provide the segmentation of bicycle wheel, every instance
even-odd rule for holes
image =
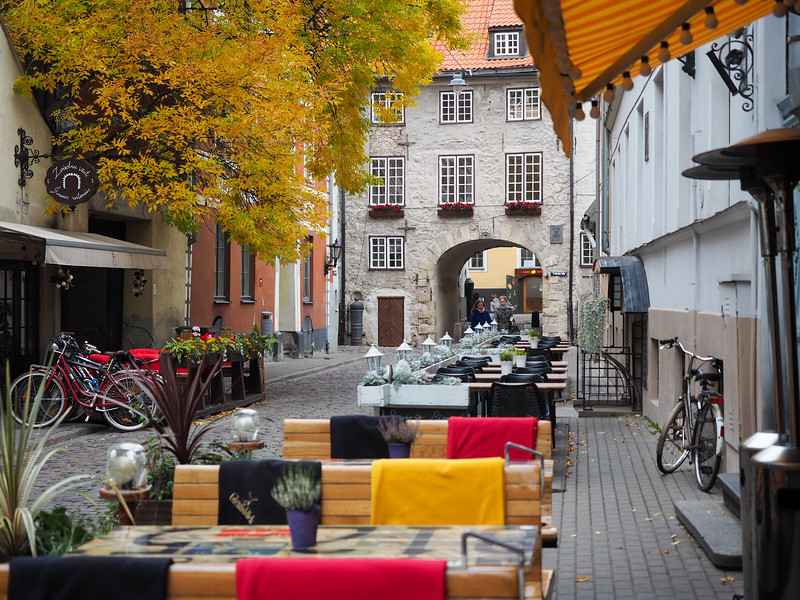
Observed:
[[[711,490],[717,478],[721,462],[721,455],[717,455],[717,442],[722,436],[721,425],[717,418],[721,417],[720,408],[707,402],[700,409],[695,429],[692,451],[697,482],[701,490],[707,492]]]
[[[689,456],[689,451],[684,443],[685,435],[686,416],[683,401],[680,401],[673,409],[661,433],[657,444],[656,455],[657,466],[662,473],[667,474],[674,472],[684,461]]]
[[[104,406],[102,410],[104,418],[111,426],[124,431],[133,431],[143,428],[147,422],[143,415],[153,412],[153,397],[147,384],[143,382],[141,376],[130,372],[122,371],[109,376],[109,382],[102,393]]]
[[[54,377],[47,383],[48,373],[42,372],[35,372],[22,374],[13,381],[10,390],[13,415],[16,421],[21,424],[26,422],[37,428],[45,427],[55,422],[66,410],[68,399],[64,387],[58,379]],[[46,385],[36,412],[33,413],[35,398],[40,389]]]

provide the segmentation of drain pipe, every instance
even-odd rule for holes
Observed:
[[[570,145],[569,168],[569,230],[570,234],[569,243],[569,254],[570,258],[569,267],[568,296],[568,328],[567,337],[571,342],[575,342],[574,303],[574,276],[575,254],[575,205],[574,182],[574,159],[575,147],[574,124],[574,118],[570,117]]]

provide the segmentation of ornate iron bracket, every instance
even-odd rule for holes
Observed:
[[[742,109],[746,112],[751,112],[754,106],[752,98],[755,89],[751,81],[750,75],[753,65],[753,36],[744,30],[740,30],[740,35],[731,38],[726,42],[721,44],[713,42],[711,51],[706,53],[713,65],[729,89],[732,96],[739,95],[743,98]]]
[[[39,163],[41,159],[50,158],[51,154],[40,154],[38,150],[28,148],[33,144],[32,138],[27,134],[23,128],[19,128],[18,133],[20,140],[19,145],[15,145],[14,158],[14,165],[20,169],[20,175],[18,181],[19,187],[25,187],[27,179],[33,178],[33,173],[30,165]]]

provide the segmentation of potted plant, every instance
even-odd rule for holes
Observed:
[[[24,398],[18,398],[16,406],[10,394],[11,384],[7,370],[4,402],[0,403],[0,563],[16,556],[37,555],[37,533],[41,523],[37,520],[48,504],[63,492],[74,490],[87,475],[74,474],[62,479],[41,492],[34,489],[46,462],[64,448],[48,446],[51,436],[66,416],[66,411],[39,435],[35,435],[35,419],[28,416],[38,413],[42,401],[43,389],[28,389]],[[20,425],[14,418],[14,409],[20,410]]]
[[[539,331],[535,329],[529,329],[528,331],[529,341],[531,348],[537,348],[540,335]]]
[[[287,520],[289,525],[292,544],[295,549],[302,549],[311,547],[316,544],[316,535],[320,517],[321,479],[317,479],[312,468],[296,463],[289,466],[278,479],[273,487],[271,494],[275,501],[286,510]]]
[[[513,348],[505,348],[500,351],[499,356],[501,367],[501,374],[505,375],[511,373],[513,368],[513,361],[517,351]]]
[[[357,397],[359,406],[370,406],[381,407],[386,405],[388,397],[388,390],[389,386],[388,377],[388,369],[382,369],[381,372],[373,370],[367,372],[360,382],[357,388]]]
[[[518,349],[515,351],[515,355],[513,359],[513,366],[518,367],[522,367],[526,366],[527,354],[526,350],[522,349]]]
[[[391,458],[408,458],[410,454],[410,450],[411,444],[417,439],[420,424],[418,420],[412,421],[406,419],[402,417],[392,416],[381,417],[378,424],[378,428],[384,440],[386,441],[389,448],[389,454]]]

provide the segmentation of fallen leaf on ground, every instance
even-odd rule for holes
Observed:
[[[591,575],[586,575],[588,576],[575,578],[575,581],[578,582],[584,582],[588,581],[591,577]]]

